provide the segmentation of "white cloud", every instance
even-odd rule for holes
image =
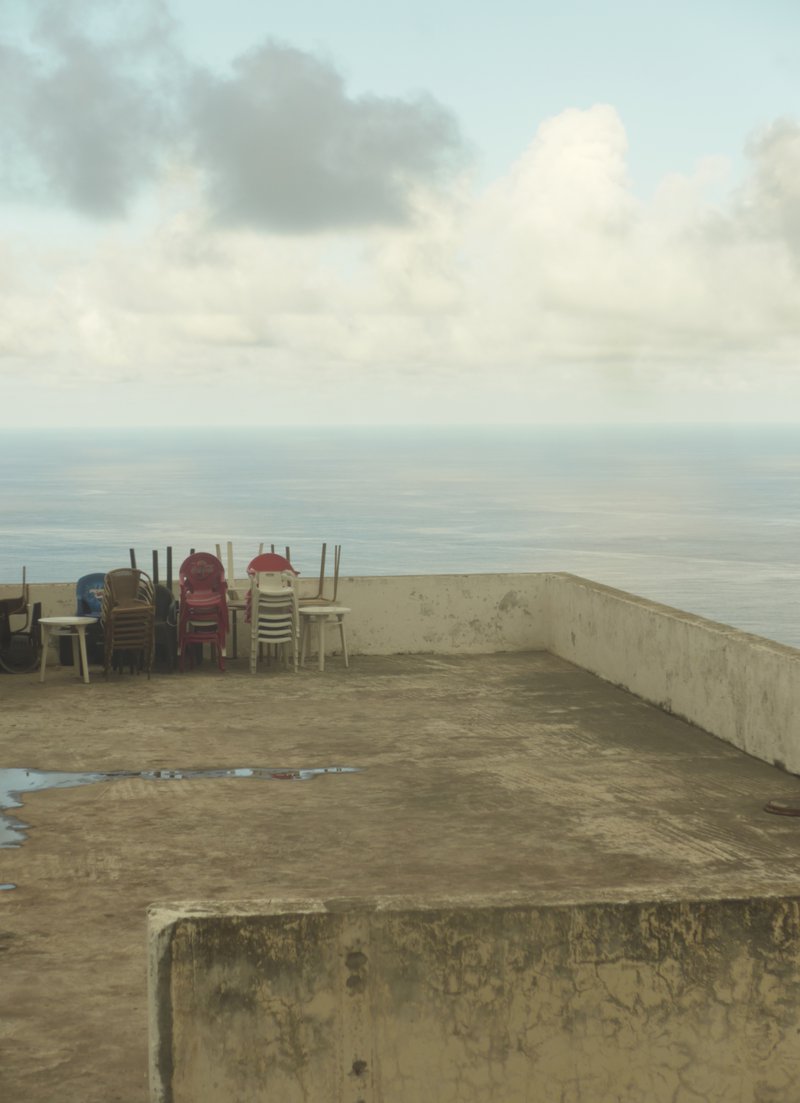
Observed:
[[[800,263],[800,127],[796,122],[784,119],[773,122],[750,141],[747,148],[753,167],[753,172],[739,198],[738,212],[744,226],[751,235],[775,241],[790,248],[796,261]]]
[[[775,204],[760,184],[765,168],[759,164],[746,204],[737,199],[723,212],[708,203],[704,192],[715,180],[717,166],[701,165],[696,180],[670,178],[648,206],[633,197],[625,174],[625,135],[620,121],[611,107],[597,107],[585,112],[568,111],[544,124],[535,142],[505,180],[498,183],[478,206],[478,239],[492,244],[490,278],[483,292],[492,299],[486,322],[512,336],[512,344],[526,337],[534,360],[635,364],[658,382],[671,364],[680,369],[688,359],[713,372],[715,365],[737,363],[757,352],[763,363],[785,358],[787,326],[797,344],[789,353],[793,358],[800,349],[800,315],[797,310],[798,278],[791,265],[793,243],[782,192],[783,228],[766,236],[760,227]],[[769,178],[792,179],[793,142],[772,143]],[[472,251],[477,258],[482,250],[478,243]]]
[[[20,253],[0,252],[0,278],[10,290],[0,314],[0,355],[15,373],[23,356],[47,364],[50,378],[71,386],[81,379],[135,380],[152,397],[168,386],[223,387],[238,403],[207,407],[211,417],[257,421],[260,401],[287,420],[345,418],[517,420],[542,416],[623,416],[626,401],[636,415],[726,411],[780,417],[790,394],[800,397],[794,374],[800,353],[800,272],[798,268],[798,127],[785,121],[768,129],[751,144],[753,170],[745,186],[721,205],[718,199],[724,164],[703,161],[691,177],[670,176],[648,204],[636,198],[627,180],[625,127],[613,108],[602,105],[549,118],[509,174],[478,195],[463,178],[446,189],[417,182],[406,194],[412,214],[404,224],[354,227],[303,234],[220,226],[197,173],[164,184],[158,216],[145,234],[109,230],[91,252],[43,255],[19,265]]]

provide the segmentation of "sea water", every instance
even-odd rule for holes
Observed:
[[[175,568],[190,549],[211,550],[232,540],[238,577],[261,544],[291,547],[293,562],[305,576],[318,574],[321,543],[341,544],[343,575],[548,571],[568,571],[800,647],[800,426],[369,428],[106,430],[87,424],[77,431],[7,430],[0,435],[0,582],[16,582],[25,564],[30,582],[72,581],[83,574],[128,565],[130,548],[136,549],[138,565],[150,570],[152,549],[159,549],[162,579],[166,546],[172,547]]]

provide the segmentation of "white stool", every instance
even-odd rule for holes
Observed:
[[[344,616],[351,611],[350,608],[338,605],[310,604],[299,606],[299,611],[301,623],[301,647],[300,664],[304,665],[308,634],[311,626],[316,625],[318,630],[318,669],[324,672],[325,652],[325,633],[326,625],[329,619],[335,620],[338,625],[345,666],[349,666],[349,662],[345,635]]]
[[[87,626],[97,623],[99,618],[87,616],[41,617],[39,623],[42,630],[42,653],[40,671],[40,682],[44,682],[48,648],[51,635],[60,636],[68,636],[72,638],[73,661],[76,667],[82,670],[82,678],[84,683],[89,684],[88,664],[85,634]]]

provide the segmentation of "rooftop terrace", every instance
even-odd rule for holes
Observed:
[[[148,1097],[145,909],[152,901],[392,897],[518,899],[548,904],[800,893],[800,820],[769,815],[762,810],[767,799],[798,796],[799,780],[545,650],[484,654],[355,655],[348,670],[334,657],[321,675],[312,665],[296,675],[274,670],[251,677],[242,658],[221,675],[209,665],[181,675],[95,677],[84,687],[67,668],[49,670],[44,686],[34,676],[0,676],[0,765],[66,771],[140,771],[244,767],[298,768],[349,766],[360,772],[317,776],[312,780],[232,778],[154,780],[134,777],[24,795],[16,816],[31,826],[22,847],[0,851],[0,879],[19,886],[0,895],[0,958],[2,962],[0,1098],[31,1103],[145,1103]]]

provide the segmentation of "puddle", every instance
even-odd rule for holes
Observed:
[[[56,788],[69,788],[122,779],[140,778],[147,781],[163,781],[232,778],[250,778],[280,781],[307,781],[321,775],[359,772],[358,768],[341,766],[315,768],[287,769],[265,767],[206,769],[164,769],[144,771],[79,772],[44,771],[28,769],[0,769],[0,848],[20,847],[26,838],[26,831],[30,825],[7,814],[6,810],[20,808],[25,793]],[[0,891],[17,887],[10,883],[0,883]]]

